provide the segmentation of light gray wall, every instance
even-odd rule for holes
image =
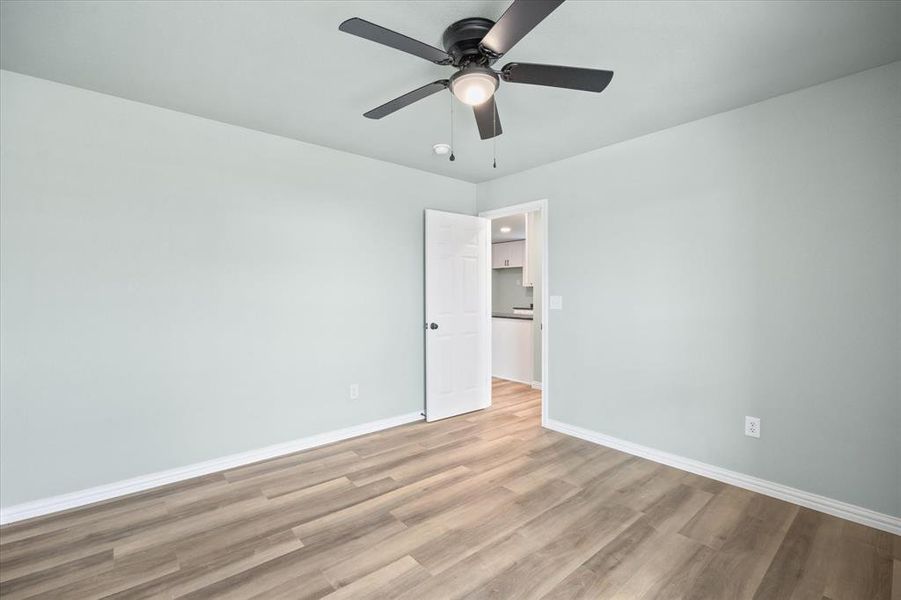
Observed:
[[[0,75],[0,346],[0,502],[4,506],[175,467],[356,424],[423,409],[423,344],[422,239],[424,207],[473,214],[476,194],[472,184],[3,71]],[[348,384],[360,383],[360,399],[348,400]]]
[[[550,293],[564,296],[563,311],[550,313],[550,418],[891,514],[901,515],[901,162],[901,63],[896,63],[479,185],[480,211],[541,198],[549,198]],[[757,440],[742,435],[745,414],[762,418],[762,437]]]
[[[533,301],[532,288],[522,287],[523,268],[505,268],[503,269],[492,269],[492,308],[494,312],[504,312],[509,313],[513,311],[514,306],[521,307],[528,307]]]

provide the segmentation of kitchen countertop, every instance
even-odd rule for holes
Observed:
[[[533,315],[523,314],[518,314],[503,312],[494,312],[492,315],[493,318],[501,318],[523,320],[533,320]]]

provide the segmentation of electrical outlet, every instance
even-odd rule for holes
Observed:
[[[354,383],[350,385],[349,391],[349,395],[350,399],[357,399],[359,396],[359,384]]]
[[[760,438],[761,426],[760,422],[760,418],[747,416],[745,418],[745,428],[744,432],[746,436],[757,438]]]

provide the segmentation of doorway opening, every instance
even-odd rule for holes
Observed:
[[[490,369],[494,390],[505,390],[513,386],[530,386],[541,395],[541,424],[545,426],[548,416],[548,250],[547,200],[540,200],[478,213],[480,217],[491,219],[491,299],[488,307],[491,313],[491,338]]]

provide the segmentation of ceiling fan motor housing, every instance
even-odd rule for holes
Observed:
[[[498,57],[493,57],[486,53],[480,47],[480,43],[494,25],[494,21],[484,18],[474,17],[460,20],[449,26],[443,33],[442,40],[444,48],[453,59],[453,65],[459,67],[474,63],[485,66],[489,66],[495,62]]]

